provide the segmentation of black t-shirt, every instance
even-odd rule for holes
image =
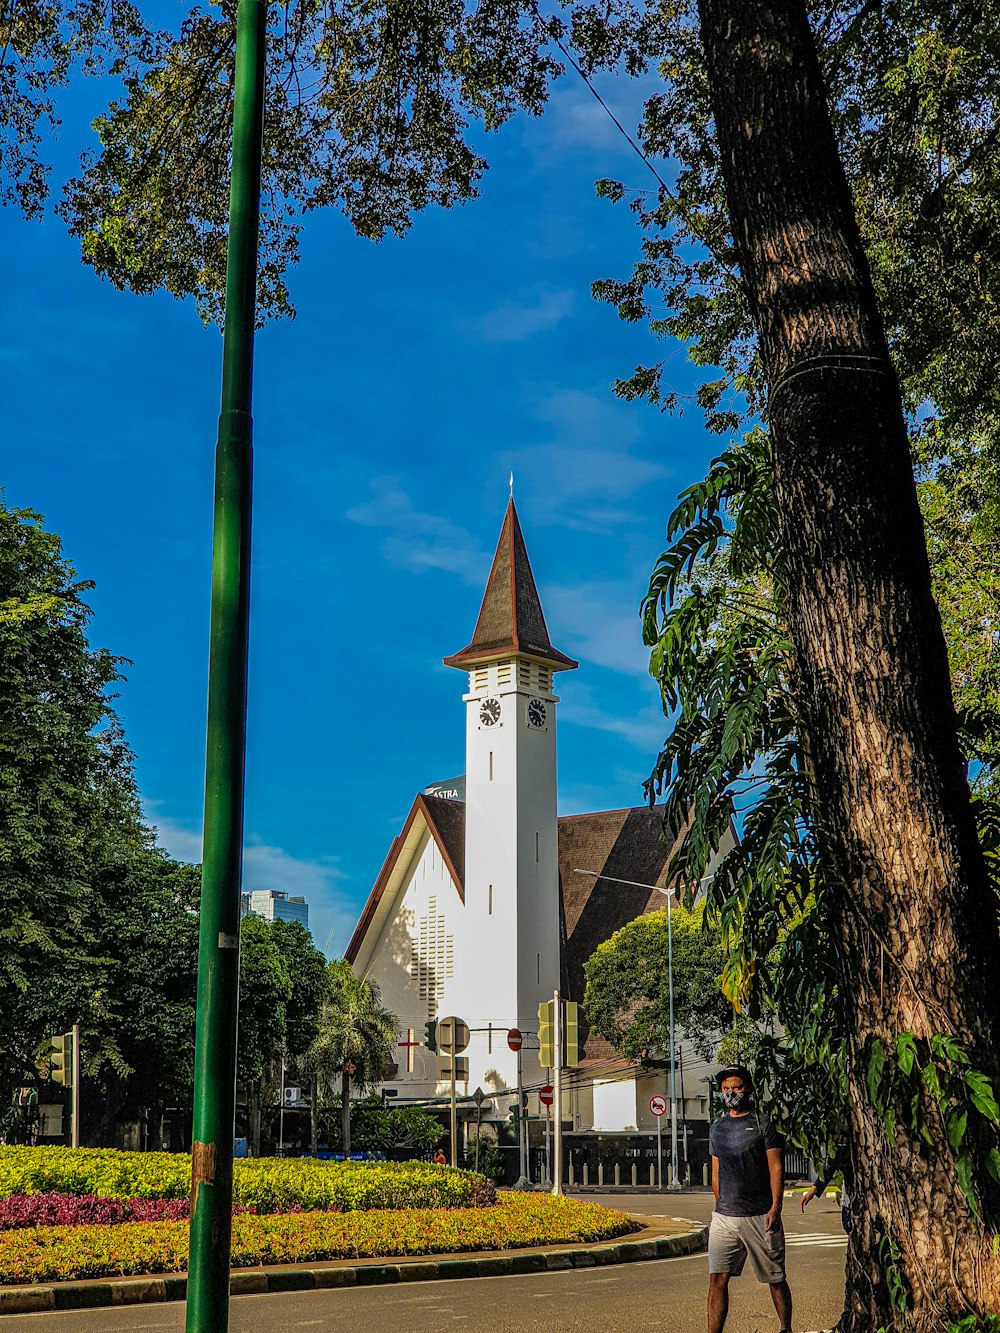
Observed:
[[[767,1156],[767,1149],[783,1148],[783,1141],[767,1117],[755,1112],[740,1116],[734,1116],[728,1113],[711,1125],[709,1142],[711,1155],[718,1158],[719,1195],[715,1211],[728,1216],[753,1216],[767,1213],[773,1205]]]

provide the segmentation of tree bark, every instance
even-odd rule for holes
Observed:
[[[956,731],[945,645],[933,596],[901,400],[826,103],[825,91],[803,0],[697,0],[733,238],[769,384],[769,412],[781,528],[781,571],[794,650],[796,708],[810,754],[823,853],[835,885],[822,900],[836,941],[848,1052],[856,1226],[849,1255],[850,1307],[841,1328],[857,1333],[889,1327],[931,1333],[966,1315],[1000,1311],[1000,1276],[988,1239],[1000,1222],[1000,1197],[983,1161],[991,1130],[969,1123],[979,1146],[972,1170],[983,1219],[977,1224],[962,1192],[936,1103],[924,1094],[922,1109],[932,1142],[923,1142],[899,1114],[891,1133],[868,1093],[866,1072],[874,1041],[882,1041],[890,1061],[898,1034],[952,1034],[997,1087],[1000,1003],[997,905],[979,848]],[[906,1313],[893,1307],[886,1268],[894,1268],[911,1292]],[[897,1250],[892,1264],[880,1245],[886,1235]]]

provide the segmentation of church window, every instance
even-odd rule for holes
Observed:
[[[488,669],[484,668],[480,668],[471,673],[471,679],[470,684],[472,692],[476,692],[487,688],[488,682]]]
[[[510,685],[512,677],[512,664],[509,662],[499,665],[497,675],[498,686]]]
[[[539,838],[540,836],[538,831],[536,831],[535,842],[536,859],[536,863],[539,862],[540,857],[539,852]]]
[[[489,754],[489,781],[493,782],[493,753],[492,750]]]
[[[552,690],[552,673],[550,669],[546,668],[539,668],[538,677],[538,682],[539,690],[543,692]]]
[[[540,984],[540,953],[536,953],[536,984]]]
[[[493,885],[489,883],[488,890],[488,914],[492,916],[493,910]]]
[[[525,661],[518,664],[518,673],[519,685],[525,688],[530,687],[531,681],[531,665]]]

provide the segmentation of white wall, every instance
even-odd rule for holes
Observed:
[[[632,1078],[608,1081],[595,1081],[593,1088],[593,1101],[594,1129],[606,1132],[619,1132],[623,1130],[636,1128],[636,1085]]]

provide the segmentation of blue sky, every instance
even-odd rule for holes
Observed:
[[[416,790],[463,769],[463,676],[440,662],[470,638],[514,472],[516,501],[553,642],[582,665],[560,679],[559,765],[561,814],[636,804],[665,729],[640,637],[637,608],[676,495],[720,448],[693,407],[680,418],[614,399],[610,384],[639,363],[670,356],[669,383],[689,394],[697,382],[676,345],[653,347],[644,327],[626,325],[589,295],[593,279],[629,273],[639,236],[627,208],[596,199],[593,182],[608,175],[645,188],[651,178],[587,89],[572,73],[558,87],[542,119],[521,118],[480,142],[491,161],[480,200],[457,210],[426,212],[401,241],[361,242],[336,213],[313,215],[290,284],[299,315],[258,335],[255,392],[255,496],[245,886],[306,893],[318,945],[341,951]],[[7,422],[3,477],[7,503],[41,511],[82,577],[95,580],[91,641],[132,660],[117,706],[133,749],[146,811],[170,853],[191,861],[200,858],[213,464],[222,338],[202,327],[191,304],[119,294],[90,274],[55,218],[32,224],[2,215],[8,311],[0,338]],[[59,172],[68,169],[103,101],[99,84],[70,94],[64,131],[52,152]],[[640,95],[634,84],[605,79],[602,93],[627,127],[636,123]]]

